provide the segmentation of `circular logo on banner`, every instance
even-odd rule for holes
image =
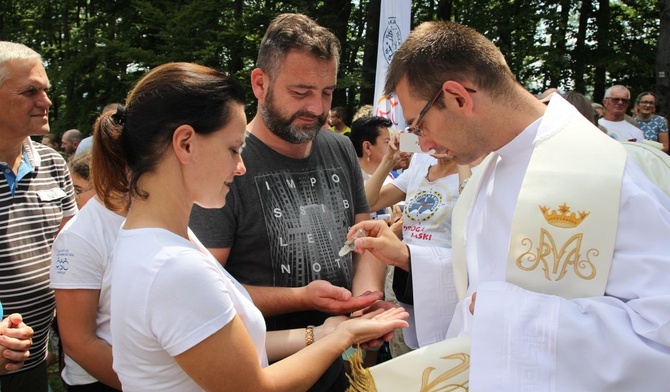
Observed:
[[[395,126],[397,126],[398,122],[396,118],[396,112],[399,101],[395,95],[390,96],[382,95],[377,102],[377,106],[375,115],[390,119]]]
[[[389,17],[387,20],[387,25],[383,37],[383,53],[384,57],[389,64],[394,54],[400,46],[402,42],[402,33],[396,22],[396,17]]]

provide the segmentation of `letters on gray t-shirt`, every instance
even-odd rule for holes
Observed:
[[[263,286],[300,287],[318,279],[327,280],[336,285],[351,289],[353,271],[350,254],[341,258],[338,253],[357,214],[369,212],[358,161],[349,139],[323,129],[313,141],[311,154],[305,159],[293,159],[280,154],[270,148],[253,135],[249,134],[242,154],[247,171],[245,175],[236,177],[227,198],[226,206],[221,209],[203,209],[197,206],[192,210],[190,227],[207,248],[231,248],[225,268],[242,283]],[[327,316],[316,311],[267,318],[268,330],[302,327],[311,324],[319,325]]]

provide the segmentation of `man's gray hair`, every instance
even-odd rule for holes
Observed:
[[[626,91],[630,99],[630,91],[626,86],[620,85],[613,85],[607,89],[604,96],[605,98],[609,98],[611,94],[612,91]]]
[[[34,59],[41,62],[42,59],[39,53],[22,44],[4,41],[0,41],[0,85],[2,85],[7,77],[7,70],[5,66],[6,61],[19,59],[22,60]]]

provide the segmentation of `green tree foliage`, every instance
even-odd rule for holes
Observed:
[[[656,47],[659,30],[659,14],[658,3],[652,2],[629,1],[620,3],[613,3],[611,8],[610,45],[612,56],[608,66],[609,78],[614,82],[628,86],[634,95],[641,92],[655,89],[655,67]]]
[[[343,51],[333,105],[346,106],[352,113],[361,104],[372,103],[375,74],[380,0],[279,1],[275,0],[157,0],[153,1],[139,0],[0,0],[0,39],[23,43],[38,50],[44,57],[53,87],[51,94],[54,104],[51,112],[53,129],[59,133],[75,127],[88,134],[101,108],[109,102],[122,102],[135,81],[150,68],[169,61],[190,61],[214,67],[235,77],[248,87],[249,73],[253,69],[260,39],[272,18],[281,12],[303,12],[333,31],[341,39]],[[634,94],[642,90],[654,90],[668,79],[658,79],[657,67],[668,68],[666,59],[657,44],[663,5],[668,10],[668,0],[651,2],[639,0],[414,0],[412,4],[412,22],[414,26],[426,20],[446,19],[469,25],[483,33],[499,46],[520,83],[536,94],[549,87],[559,87],[564,90],[575,89],[600,100],[607,86],[617,82],[629,86]],[[255,112],[255,106],[252,91],[247,87],[250,104],[247,111],[250,116]]]
[[[657,91],[659,94],[659,98],[661,113],[667,117],[670,116],[670,0],[659,1],[662,8],[661,17],[659,37],[657,46],[658,48],[656,63],[656,71]]]

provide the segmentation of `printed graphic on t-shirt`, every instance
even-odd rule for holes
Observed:
[[[430,190],[421,190],[412,197],[406,204],[404,211],[404,215],[411,221],[420,222],[427,221],[433,217],[445,204],[445,202],[441,193]]]
[[[346,239],[346,234],[352,222],[348,222],[349,211],[353,206],[347,197],[344,188],[347,184],[344,173],[339,167],[306,172],[296,172],[284,171],[258,176],[254,178],[261,201],[261,206],[267,228],[275,286],[301,287],[316,279],[327,280],[335,285],[347,287],[352,275],[351,254],[341,258],[337,253]]]
[[[68,257],[72,257],[74,255],[67,249],[59,249],[57,252],[57,256],[53,267],[57,274],[66,274],[69,269],[69,264]]]
[[[410,233],[410,237],[414,239],[431,241],[432,235],[425,231],[438,226],[451,210],[445,206],[451,206],[453,203],[453,196],[448,192],[440,192],[433,188],[422,190],[410,195],[403,211],[404,219],[404,224],[403,229],[406,233]]]

